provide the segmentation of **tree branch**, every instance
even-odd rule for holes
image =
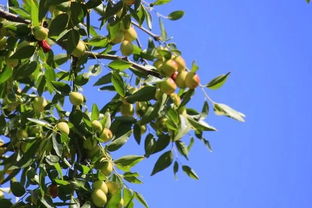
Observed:
[[[144,66],[131,61],[126,57],[117,56],[117,55],[104,54],[94,53],[90,51],[86,51],[85,53],[87,54],[89,58],[94,59],[99,59],[118,60],[122,60],[127,62],[132,65],[130,66],[133,68],[148,74],[156,77],[161,78],[161,76],[158,72],[150,70],[145,67]],[[26,20],[14,14],[4,11],[0,9],[0,17],[11,21],[16,22],[27,24],[28,24],[32,23],[28,20]],[[159,38],[160,37],[152,33],[146,29],[141,27],[136,23],[132,23],[144,31],[146,30],[150,35],[156,39]],[[63,44],[57,43],[58,44],[63,48],[65,48],[61,45]]]
[[[142,26],[141,26],[137,23],[133,21],[131,21],[131,24],[135,25],[137,27],[152,37],[154,40],[159,41],[161,40],[161,37],[160,36],[153,33],[149,30],[145,28]]]

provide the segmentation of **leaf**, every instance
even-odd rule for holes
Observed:
[[[145,87],[144,87],[139,90],[132,95],[126,97],[126,101],[130,103],[134,103],[138,101],[148,101],[154,98],[155,96],[156,89],[155,87],[147,86]]]
[[[184,11],[178,10],[179,11],[175,11],[169,14],[168,17],[170,20],[177,20],[183,17],[184,13]]]
[[[15,182],[11,181],[10,186],[12,192],[16,197],[20,197],[24,195],[25,193],[25,189],[19,182]]]
[[[194,119],[190,117],[187,118],[190,123],[195,129],[195,130],[202,131],[216,131],[216,127],[215,129],[214,127],[209,125],[209,124],[202,120],[197,121]]]
[[[214,106],[214,111],[216,115],[221,115],[229,117],[239,121],[244,122],[245,120],[245,115],[242,113],[237,111],[225,104],[219,103],[215,103]]]
[[[21,59],[30,58],[34,53],[36,48],[35,46],[27,45],[29,46],[25,46],[18,49],[17,50],[10,58],[15,59]]]
[[[113,73],[112,76],[112,77],[111,81],[116,91],[120,96],[124,97],[125,95],[125,89],[123,80],[121,76],[117,73]]]
[[[53,81],[51,82],[55,89],[61,93],[65,95],[68,95],[71,91],[71,89],[69,85],[63,82]]]
[[[111,62],[108,65],[110,68],[118,70],[124,70],[129,68],[132,64],[128,62],[121,60],[115,60]]]
[[[165,31],[165,26],[164,25],[161,17],[159,17],[159,25],[161,32],[161,40],[164,41],[168,39],[166,29]]]
[[[129,156],[124,156],[115,160],[114,159],[114,164],[116,164],[118,168],[124,171],[130,171],[131,168],[135,165],[140,162],[144,159],[144,156],[136,155],[127,155]]]
[[[148,208],[149,207],[143,196],[144,195],[139,194],[141,193],[135,192],[134,191],[135,198],[146,208]]]
[[[99,117],[99,110],[97,105],[95,104],[93,104],[92,107],[91,120],[97,120]]]
[[[106,84],[111,83],[112,75],[112,73],[109,73],[103,76],[99,79],[97,81],[93,86],[98,86]]]
[[[31,118],[27,118],[27,120],[28,120],[37,124],[38,124],[42,126],[46,126],[51,127],[51,126],[48,122],[44,120]]]
[[[182,168],[183,171],[190,177],[194,179],[199,180],[199,177],[198,176],[193,169],[192,170],[189,166],[183,165]]]
[[[152,172],[151,175],[153,175],[167,168],[172,164],[173,160],[173,155],[172,151],[168,151],[166,152],[160,156],[156,162]]]
[[[68,20],[69,19],[68,14],[64,13],[61,14],[57,16],[54,19],[53,18],[49,27],[49,35],[52,36],[57,36],[61,34],[66,28]]]
[[[38,26],[39,24],[39,12],[38,8],[37,1],[34,1],[32,0],[27,3],[29,3],[31,7],[30,6],[31,12],[31,21],[33,26]]]
[[[129,131],[120,137],[114,140],[112,143],[107,146],[107,150],[110,151],[115,151],[117,150],[127,142],[132,132],[132,130]]]
[[[185,144],[181,141],[176,141],[175,143],[178,150],[188,161],[188,150]]]
[[[90,0],[86,3],[86,7],[89,9],[94,8],[98,6],[102,3],[102,0]]]
[[[230,74],[230,72],[226,73],[228,74],[224,74],[217,77],[210,81],[206,86],[210,89],[218,89],[223,86],[227,79],[227,78]]]
[[[154,5],[159,5],[166,4],[172,1],[173,0],[156,0],[156,1],[151,4]]]
[[[3,70],[0,74],[0,84],[4,83],[6,81],[12,76],[13,72],[12,68],[6,67],[5,70]]]
[[[174,162],[173,171],[176,178],[176,175],[179,169],[179,165],[177,161]]]

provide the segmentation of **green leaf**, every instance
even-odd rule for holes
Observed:
[[[216,131],[216,128],[213,127],[209,125],[209,124],[202,120],[197,121],[194,119],[190,117],[187,118],[190,123],[195,129],[195,130],[202,131]]]
[[[99,6],[102,2],[102,0],[89,0],[86,4],[87,9],[95,8],[95,7]]]
[[[217,77],[210,81],[206,86],[210,89],[218,89],[223,86],[227,79],[227,78],[230,74],[230,72],[226,73],[228,74],[224,74]]]
[[[55,89],[59,92],[65,95],[68,95],[71,91],[71,89],[69,85],[63,82],[53,81],[51,82]]]
[[[239,121],[244,122],[245,120],[245,115],[242,113],[237,111],[225,104],[219,103],[215,103],[214,106],[214,111],[216,114],[217,115],[221,115],[229,117]]]
[[[103,76],[99,79],[97,81],[93,86],[98,86],[106,84],[111,83],[112,75],[112,73],[109,73]]]
[[[144,156],[136,155],[127,155],[129,156],[124,156],[115,160],[114,159],[114,164],[116,164],[118,168],[124,171],[130,171],[130,169],[138,163],[142,161],[144,158]]]
[[[10,58],[17,59],[21,59],[30,58],[34,53],[36,48],[35,46],[27,45],[29,46],[25,46],[18,49],[17,50]]]
[[[10,200],[8,199],[0,199],[0,207],[7,208],[13,207],[12,206],[12,204]]]
[[[110,68],[118,70],[124,70],[129,68],[132,64],[128,62],[121,60],[115,60],[111,62],[108,65]]]
[[[116,91],[120,96],[124,97],[125,95],[125,89],[123,80],[121,76],[117,73],[113,73],[112,76],[112,77],[111,81]]]
[[[156,1],[151,4],[154,5],[159,5],[166,4],[172,1],[173,0],[156,0]]]
[[[63,32],[66,28],[68,20],[69,19],[68,14],[64,13],[61,14],[57,16],[54,19],[53,18],[49,27],[49,35],[52,36],[57,36]]]
[[[199,180],[199,177],[198,176],[193,169],[192,170],[189,166],[183,165],[182,168],[183,171],[190,177],[194,179]]]
[[[0,84],[4,83],[6,81],[11,77],[13,73],[13,69],[8,67],[6,67],[5,70],[3,70],[0,74]]]
[[[39,22],[44,18],[46,14],[49,9],[49,0],[41,0],[39,3],[39,13],[38,18],[39,16]]]
[[[177,20],[183,17],[184,13],[184,11],[178,10],[179,11],[175,11],[169,14],[168,17],[170,20]]]
[[[31,118],[28,118],[26,119],[34,123],[38,124],[42,126],[46,126],[50,127],[51,126],[48,122],[44,120]]]
[[[135,198],[146,208],[148,208],[149,207],[143,196],[144,195],[139,194],[141,193],[135,192],[134,191]]]
[[[38,8],[37,1],[32,1],[34,0],[27,2],[29,3],[31,7],[30,6],[31,12],[31,21],[33,26],[38,26],[39,24],[39,12]]]
[[[148,101],[154,98],[155,96],[156,89],[155,87],[147,86],[142,88],[136,92],[134,94],[127,97],[126,98],[127,102],[132,103],[134,103],[138,101]]]
[[[91,120],[97,120],[99,117],[99,110],[97,105],[95,104],[93,104],[92,107]]]
[[[139,175],[138,173],[125,172],[123,176],[125,180],[131,183],[138,184],[142,184],[142,181],[137,178]]]
[[[186,145],[181,141],[176,141],[175,143],[177,148],[181,155],[183,155],[188,161],[188,150]]]
[[[176,175],[179,169],[179,165],[177,161],[174,162],[173,171],[176,178]]]
[[[120,137],[116,139],[110,144],[107,146],[107,150],[110,151],[115,151],[117,150],[125,144],[128,140],[132,132],[132,130],[129,131]]]
[[[165,27],[161,17],[159,17],[159,25],[161,32],[161,39],[162,41],[166,41],[168,39],[166,29],[165,31]]]
[[[12,192],[16,197],[20,197],[24,195],[25,193],[25,189],[19,182],[15,182],[11,181],[10,186]]]
[[[153,175],[167,168],[172,164],[173,160],[173,155],[172,151],[168,151],[166,152],[160,156],[156,162],[152,172],[151,175]]]

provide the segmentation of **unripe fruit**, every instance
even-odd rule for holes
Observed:
[[[123,0],[123,1],[125,4],[130,6],[135,3],[135,0]]]
[[[69,92],[69,96],[70,102],[74,105],[81,105],[83,103],[84,99],[83,95],[81,93],[77,92],[71,92],[70,94]]]
[[[70,130],[68,124],[65,122],[58,122],[56,126],[58,130],[62,133],[67,134],[65,135],[69,135]]]
[[[178,70],[178,66],[176,62],[175,61],[170,59],[171,60],[168,60],[161,65],[160,70],[162,73],[168,77],[170,77],[174,72]]]
[[[117,44],[123,41],[124,39],[124,33],[122,31],[118,31],[112,38],[111,36],[111,41],[110,42],[114,44]]]
[[[97,131],[97,132],[101,132],[103,128],[102,125],[98,120],[94,120],[93,122],[92,120],[92,125],[93,129]]]
[[[27,138],[28,136],[28,132],[25,130],[18,130],[16,135],[17,139]]]
[[[122,103],[120,107],[120,111],[123,116],[129,116],[129,117],[133,116],[134,112],[134,109],[132,104],[125,102],[126,103]]]
[[[58,195],[58,188],[56,184],[53,184],[48,187],[48,191],[49,195],[53,198],[56,198]]]
[[[181,104],[181,100],[179,96],[175,93],[171,93],[173,94],[170,94],[170,97],[173,103],[177,106],[179,106]]]
[[[86,50],[86,46],[84,42],[85,41],[80,40],[79,41],[76,47],[72,52],[71,55],[78,58],[82,56],[82,54],[83,56]]]
[[[200,81],[199,76],[193,72],[188,72],[185,79],[185,83],[186,87],[191,88],[189,89],[194,89],[199,85]]]
[[[162,92],[167,94],[168,95],[169,95],[175,91],[177,87],[175,83],[171,78],[167,78],[167,79],[163,81],[160,84],[159,82],[159,87]]]
[[[136,40],[137,38],[137,34],[136,30],[132,27],[128,28],[130,29],[125,30],[124,35],[124,39],[130,41],[130,42]]]
[[[100,189],[97,189],[93,191],[91,195],[92,202],[93,202],[95,206],[99,207],[103,207],[107,202],[107,198],[105,193]]]
[[[33,34],[36,40],[37,39],[39,41],[45,40],[48,37],[49,29],[46,28],[42,26],[35,26],[33,29]]]
[[[180,71],[177,76],[175,80],[176,83],[178,87],[184,89],[186,86],[185,81],[187,73],[188,75],[187,71],[183,71],[185,70],[181,71]]]
[[[124,40],[124,42],[123,40],[120,46],[120,49],[123,56],[128,56],[132,54],[134,49],[133,44],[129,41],[128,40]]]
[[[103,142],[107,142],[111,140],[113,136],[113,135],[110,129],[106,128],[104,128],[100,136],[100,138]]]
[[[185,60],[181,57],[183,56],[176,56],[174,59],[175,63],[176,62],[178,66],[178,71],[180,72],[184,70],[185,70],[186,66]]]
[[[92,186],[93,188],[93,190],[99,189],[102,190],[106,195],[108,192],[108,188],[105,182],[103,181],[99,181],[101,180],[94,182]]]
[[[101,171],[104,175],[108,176],[111,175],[111,174],[113,170],[113,166],[112,162],[109,161],[108,163],[107,161],[101,169]]]
[[[160,71],[161,65],[162,67],[163,61],[161,59],[157,59],[154,63],[153,65],[157,68],[156,69]]]
[[[48,103],[46,99],[43,97],[36,97],[33,102],[33,107],[35,112],[43,112],[45,107],[46,107]]]
[[[117,193],[120,188],[118,184],[115,182],[109,181],[107,182],[106,183],[106,184],[108,188],[108,192],[112,195],[116,193]]]

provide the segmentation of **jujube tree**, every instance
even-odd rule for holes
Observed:
[[[131,188],[131,183],[141,183],[138,172],[133,171],[133,166],[157,153],[160,155],[151,171],[151,176],[173,165],[174,175],[180,169],[192,178],[199,179],[194,170],[182,161],[176,160],[176,154],[180,154],[187,159],[193,143],[197,140],[210,147],[209,141],[204,138],[204,132],[216,130],[205,121],[211,105],[217,115],[224,115],[244,122],[244,115],[223,104],[214,102],[208,95],[206,88],[217,89],[223,85],[229,74],[220,75],[207,84],[201,84],[197,71],[199,67],[194,63],[186,63],[182,53],[174,42],[167,35],[164,25],[164,20],[177,20],[183,16],[183,11],[175,11],[166,16],[155,12],[158,6],[170,2],[170,0],[158,0],[151,2],[136,0],[26,0],[22,1],[8,0],[8,8],[0,9],[0,133],[2,137],[0,145],[0,174],[1,190],[8,193],[0,201],[0,207],[55,207],[59,206],[82,207],[103,207],[110,208],[123,207],[132,208],[136,200],[148,207],[142,195]],[[115,159],[112,154],[126,144],[129,139],[134,139],[145,151],[144,155],[126,155]],[[103,106],[88,101],[89,94],[83,90],[91,81],[94,89],[100,89],[107,101]],[[202,109],[197,110],[188,105],[195,92],[203,94]],[[158,20],[160,27],[160,36],[152,32],[153,19]],[[12,199],[13,195],[20,198],[16,201]],[[107,96],[109,90],[111,97]]]

